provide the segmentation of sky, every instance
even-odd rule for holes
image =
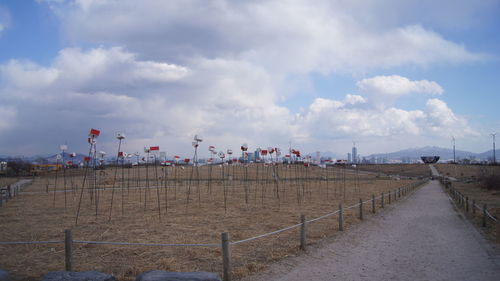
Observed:
[[[57,153],[60,144],[68,144],[69,151],[84,152],[88,150],[87,135],[91,128],[102,130],[96,146],[109,153],[117,149],[116,133],[121,132],[127,135],[123,145],[125,152],[141,151],[144,147],[157,145],[169,155],[193,155],[191,143],[194,135],[202,135],[200,157],[209,156],[208,146],[237,151],[244,142],[252,150],[258,147],[280,147],[285,151],[291,146],[304,152],[329,151],[346,155],[355,140],[360,155],[389,152],[413,147],[432,146],[451,147],[454,136],[457,149],[481,153],[492,148],[492,132],[500,131],[499,89],[500,85],[500,0],[330,0],[256,0],[252,1],[204,0],[35,0],[0,0],[0,155],[14,156]]]

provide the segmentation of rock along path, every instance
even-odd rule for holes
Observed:
[[[431,181],[404,200],[398,202],[387,210],[366,221],[354,226],[330,243],[324,243],[300,256],[272,265],[268,271],[243,279],[247,281],[274,280],[285,280],[289,281],[302,280],[397,280],[500,280],[500,257],[491,244],[484,239],[473,226],[458,214],[437,181]]]

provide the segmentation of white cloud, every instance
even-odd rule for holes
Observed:
[[[460,117],[456,116],[446,103],[441,100],[437,99],[429,99],[426,104],[428,115],[428,122],[429,128],[433,134],[446,137],[452,135],[460,137],[467,136],[477,136],[478,133],[470,127],[465,119]]]
[[[6,82],[4,87],[0,89],[0,101],[7,106],[3,110],[3,122],[0,127],[4,132],[8,130],[17,135],[20,143],[26,142],[23,147],[33,145],[29,139],[20,137],[27,132],[45,137],[37,143],[47,145],[60,141],[61,135],[71,142],[84,146],[85,131],[91,127],[97,127],[108,135],[99,142],[103,149],[112,147],[115,141],[113,134],[118,131],[125,131],[129,136],[128,143],[136,148],[151,144],[158,144],[169,149],[176,148],[185,153],[190,153],[189,141],[194,134],[201,133],[212,144],[235,148],[245,141],[255,146],[265,146],[271,144],[286,145],[289,139],[311,146],[326,139],[341,139],[357,137],[378,137],[436,135],[469,135],[474,133],[465,120],[456,116],[442,100],[430,99],[425,110],[408,111],[392,107],[384,108],[370,107],[371,100],[361,95],[347,94],[342,101],[318,97],[305,109],[296,115],[278,104],[280,98],[272,75],[253,64],[236,60],[214,59],[193,59],[188,67],[159,61],[142,61],[135,55],[120,48],[98,48],[85,51],[73,49],[63,49],[50,67],[42,67],[30,62],[11,61],[0,67],[0,78]],[[367,85],[379,92],[402,93],[417,91],[438,92],[443,90],[434,82],[424,81],[412,81],[400,76],[370,78],[359,82],[360,88],[366,90]],[[62,132],[54,133],[54,128],[60,128]]]
[[[59,74],[58,70],[53,68],[45,68],[28,61],[24,61],[10,60],[7,64],[0,66],[0,73],[3,77],[9,81],[12,86],[21,89],[33,89],[46,87],[50,85],[58,78]],[[25,92],[28,94],[31,92]]]
[[[422,135],[431,136],[448,137],[452,135],[459,136],[469,136],[478,134],[467,123],[465,119],[457,117],[441,99],[429,99],[425,110],[405,110],[392,107],[387,109],[380,110],[376,109],[350,107],[338,101],[318,98],[303,112],[296,117],[296,124],[300,129],[304,142],[322,139],[339,139],[361,137],[384,137],[405,136],[409,139]]]
[[[364,93],[368,95],[368,102],[373,106],[379,109],[383,109],[392,107],[397,99],[401,96],[411,94],[426,94],[439,95],[444,92],[443,88],[437,83],[433,81],[424,80],[414,81],[408,79],[408,78],[397,75],[392,75],[390,76],[376,76],[371,78],[367,78],[357,82],[358,88]]]
[[[371,78],[364,79],[358,82],[357,81],[357,86],[363,91],[367,93],[374,93],[393,96],[398,96],[413,93],[440,94],[442,94],[444,90],[439,84],[433,81],[424,80],[416,81],[412,81],[407,78],[397,75],[392,75],[390,76],[378,76]]]
[[[366,99],[359,95],[347,94],[344,100],[345,102],[346,103],[354,105],[359,104],[363,104],[367,102]]]
[[[59,5],[59,14],[64,23],[65,33],[69,41],[125,46],[134,52],[151,59],[178,62],[194,57],[221,58],[249,61],[271,71],[281,73],[308,73],[312,71],[328,72],[356,72],[374,68],[399,66],[408,64],[425,65],[439,62],[456,63],[481,60],[484,56],[469,52],[464,46],[445,39],[437,33],[417,25],[406,24],[377,26],[367,22],[361,13],[351,13],[351,5],[340,1],[315,1],[314,6],[308,1],[199,1],[166,1],[145,0],[140,2],[128,0],[104,0],[100,1],[77,1],[70,5]]]
[[[130,136],[126,143],[140,147],[151,143],[191,153],[190,138],[199,132],[214,145],[236,148],[244,141],[256,146],[287,145],[289,140],[297,140],[313,146],[327,139],[379,136],[383,137],[429,135],[435,136],[457,131],[460,126],[464,134],[474,133],[465,120],[455,115],[442,100],[430,99],[425,109],[409,111],[393,107],[395,99],[411,93],[440,94],[444,91],[436,82],[424,80],[413,81],[401,76],[379,76],[362,80],[358,84],[361,94],[348,94],[341,100],[318,98],[297,115],[281,105],[289,95],[285,83],[296,77],[294,83],[312,73],[363,73],[368,70],[414,65],[423,66],[438,63],[461,63],[482,60],[483,55],[470,52],[462,45],[448,40],[432,30],[405,22],[375,24],[363,14],[351,13],[353,5],[342,1],[269,1],[185,1],[79,0],[75,1],[39,0],[51,6],[60,17],[67,46],[102,46],[87,49],[67,48],[61,50],[50,66],[43,66],[20,60],[13,60],[0,66],[0,101],[16,113],[9,116],[20,125],[5,127],[28,145],[27,131],[44,137],[37,145],[48,147],[68,137],[72,143],[84,143],[85,131],[92,126],[102,129],[104,134],[98,145],[109,147],[115,142],[112,133],[123,130]],[[368,7],[363,11],[369,14],[372,8]],[[384,11],[374,17],[386,16]]]
[[[77,143],[76,135],[81,135],[90,127],[97,127],[108,133],[108,138],[100,144],[107,146],[114,142],[113,132],[124,130],[133,138],[152,143],[169,142],[179,148],[188,143],[194,134],[201,133],[217,142],[236,145],[244,141],[260,142],[265,143],[287,134],[288,122],[291,117],[287,109],[276,105],[278,98],[269,75],[250,64],[239,61],[200,59],[192,62],[189,68],[164,62],[138,60],[136,56],[119,48],[99,48],[86,51],[78,49],[63,49],[50,67],[42,67],[30,62],[11,61],[0,67],[0,78],[6,82],[4,87],[0,88],[0,101],[18,109],[23,126],[10,129],[19,130],[53,131],[57,128],[64,128],[64,135],[69,136]],[[45,143],[53,140],[62,133],[44,135]]]

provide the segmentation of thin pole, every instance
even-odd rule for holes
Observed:
[[[453,163],[456,163],[456,159],[455,148],[455,139],[456,138],[452,137],[453,145]]]
[[[149,174],[148,170],[149,162],[149,150],[147,151],[146,168],[146,188],[144,194],[144,211],[146,211],[147,207],[147,196],[149,193]]]
[[[343,225],[344,223],[343,214],[343,210],[341,202],[339,205],[339,231],[343,231],[344,229]]]
[[[487,216],[486,218],[487,214],[487,206],[485,203],[483,206],[483,210],[482,225],[484,227],[486,227],[487,223],[486,220]]]
[[[122,139],[119,139],[118,151],[117,154],[115,164],[114,176],[113,181],[111,198],[108,221],[111,221],[113,204],[114,198],[115,187],[118,169],[119,157],[121,156],[119,156],[121,148],[121,145]]]
[[[160,195],[160,187],[159,182],[157,169],[157,165],[156,154],[154,154],[154,166],[155,170],[156,184],[157,202],[158,210],[159,219],[161,219],[161,212]]]
[[[363,202],[361,198],[359,200],[359,219],[362,220],[363,220]]]
[[[67,202],[66,185],[66,174],[65,163],[64,154],[64,150],[62,150],[62,158],[63,176],[64,193],[64,197],[65,211],[67,207]]]
[[[306,246],[306,222],[305,215],[303,214],[301,214],[300,218],[301,222],[300,237],[300,248],[301,250],[305,250]]]
[[[493,164],[496,164],[496,156],[495,141],[495,137],[497,133],[493,133],[491,134],[493,138]]]

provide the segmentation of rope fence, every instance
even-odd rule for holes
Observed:
[[[0,245],[22,245],[39,244],[60,244],[64,242],[64,240],[57,240],[55,241],[14,241],[0,242]]]
[[[471,215],[474,219],[477,215],[477,211],[482,212],[481,219],[481,225],[484,229],[491,225],[491,227],[496,228],[496,238],[497,242],[500,242],[500,220],[492,215],[488,209],[486,204],[481,205],[477,204],[475,199],[472,199],[465,195],[454,187],[451,182],[447,179],[441,179],[441,182],[447,191],[448,189],[450,199],[458,209],[462,209],[466,215]]]
[[[5,203],[22,193],[22,189],[28,185],[32,183],[32,180],[23,179],[13,184],[10,184],[6,186],[0,187],[0,207],[2,207],[5,200]]]
[[[223,281],[231,281],[230,258],[230,246],[252,241],[260,239],[300,227],[300,248],[305,250],[307,233],[306,230],[306,225],[337,214],[339,223],[338,230],[343,231],[344,218],[343,220],[344,211],[359,207],[359,219],[363,220],[363,205],[372,202],[372,213],[375,213],[376,206],[376,202],[380,201],[380,207],[384,209],[384,198],[388,197],[390,205],[392,195],[394,201],[406,195],[410,194],[418,187],[428,182],[428,178],[396,189],[382,194],[376,197],[373,195],[371,199],[364,201],[360,199],[358,203],[345,207],[340,204],[339,209],[321,216],[312,219],[306,220],[304,215],[301,215],[300,223],[285,227],[277,230],[252,237],[236,241],[230,241],[229,233],[225,232],[221,234],[221,243],[211,243],[205,244],[197,243],[185,244],[163,243],[140,243],[120,242],[98,241],[73,240],[71,229],[65,229],[65,240],[43,241],[14,241],[0,242],[0,245],[19,245],[42,244],[65,244],[65,271],[73,271],[73,244],[89,244],[119,246],[145,246],[168,247],[221,247],[222,251],[223,269]]]

